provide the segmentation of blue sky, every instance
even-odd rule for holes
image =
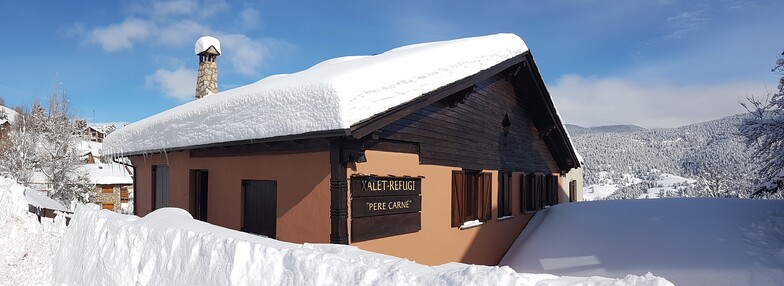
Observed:
[[[711,1],[604,1],[600,0],[550,1],[228,1],[178,0],[174,1],[32,1],[15,1],[4,5],[5,14],[0,21],[0,33],[5,50],[0,71],[0,94],[9,106],[28,106],[37,98],[44,99],[54,82],[63,82],[77,116],[100,122],[134,122],[193,99],[197,59],[192,50],[196,38],[208,34],[221,39],[223,54],[218,59],[220,90],[224,90],[256,81],[271,74],[295,72],[336,56],[373,54],[409,44],[507,32],[521,36],[529,46],[564,121],[585,126],[628,123],[649,127],[668,127],[703,121],[743,112],[737,100],[750,95],[762,96],[776,87],[777,76],[769,70],[784,47],[784,1],[715,0]]]

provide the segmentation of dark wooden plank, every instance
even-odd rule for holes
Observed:
[[[408,196],[421,194],[422,189],[421,182],[421,178],[403,177],[362,176],[352,176],[350,181],[352,197],[387,196]]]
[[[417,143],[401,141],[391,140],[382,140],[378,141],[374,141],[370,142],[366,145],[366,149],[371,150],[394,152],[403,153],[418,154],[419,150],[419,144]]]
[[[329,149],[329,141],[322,138],[317,138],[313,139],[307,139],[292,141],[266,142],[262,142],[243,145],[231,146],[223,146],[214,148],[196,149],[190,151],[190,157],[194,158],[205,157],[226,157],[241,156],[290,154],[315,151],[325,151]]]
[[[387,215],[417,212],[421,211],[421,196],[416,195],[412,196],[394,196],[372,197],[356,197],[351,199],[351,217],[356,218],[383,215]]]
[[[421,213],[417,212],[415,213],[399,214],[391,215],[357,218],[351,220],[351,241],[356,242],[409,233],[418,232],[421,228]]]

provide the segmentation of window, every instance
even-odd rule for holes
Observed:
[[[522,174],[520,177],[520,199],[521,197],[520,209],[522,213],[535,211],[536,209],[534,198],[534,185],[533,187],[534,176],[531,174]]]
[[[499,171],[498,198],[498,218],[506,217],[511,216],[511,208],[510,189],[510,185],[511,173],[507,172]]]
[[[152,187],[153,203],[152,210],[168,206],[168,185],[169,180],[168,175],[168,165],[154,165],[152,168],[152,176],[153,180]]]
[[[533,174],[523,174],[521,177],[521,199],[522,197],[521,208],[521,212],[533,212],[542,209],[547,205],[554,205],[558,203],[558,194],[557,190],[558,186],[558,176],[550,175],[546,175],[539,173]]]
[[[547,175],[545,178],[545,194],[546,202],[545,200],[546,205],[552,206],[557,204],[560,202],[559,195],[559,185],[558,183],[559,179],[559,175]]]
[[[570,202],[576,202],[577,190],[577,181],[575,180],[571,180],[569,183],[569,198]]]
[[[476,171],[465,170],[463,171],[453,171],[452,186],[452,227],[460,227],[463,223],[474,220],[485,221],[491,219],[491,186],[492,174]]]

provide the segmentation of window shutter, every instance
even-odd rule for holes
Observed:
[[[492,205],[491,201],[492,195],[492,174],[484,172],[480,174],[480,186],[479,195],[480,199],[479,204],[479,211],[478,215],[481,221],[486,221],[492,218],[491,210],[492,212]]]
[[[462,225],[464,219],[465,211],[465,173],[461,171],[453,171],[452,182],[452,206],[451,227],[458,227]]]
[[[545,191],[544,180],[544,175],[542,174],[536,174],[535,177],[535,186],[534,190],[535,194],[535,209],[538,210],[542,209],[544,206],[544,199],[545,201],[544,195]]]

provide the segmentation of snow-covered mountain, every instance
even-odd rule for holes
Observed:
[[[750,192],[753,182],[753,162],[736,128],[745,115],[734,115],[724,118],[675,128],[657,129],[645,129],[632,125],[622,125],[588,128],[572,125],[567,125],[575,146],[585,159],[585,173],[584,196],[588,199],[650,198],[672,196],[707,197],[746,197]]]

